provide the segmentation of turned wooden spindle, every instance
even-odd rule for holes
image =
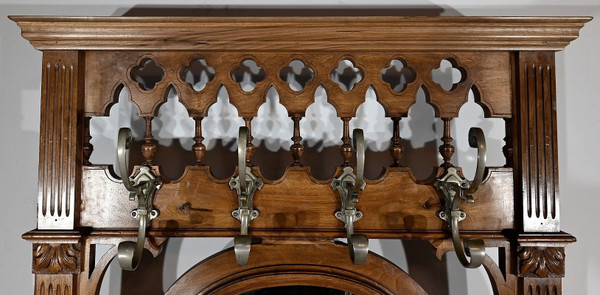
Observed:
[[[454,146],[450,144],[453,139],[451,136],[450,121],[451,123],[452,118],[442,118],[444,125],[444,131],[443,136],[441,139],[443,143],[439,148],[439,151],[442,156],[444,163],[440,167],[447,168],[454,166],[450,163],[453,153],[454,155],[455,150]]]
[[[252,142],[254,138],[253,138],[252,134],[251,123],[253,117],[243,117],[244,121],[245,121],[245,125],[248,129],[248,134],[247,153],[246,162],[247,166],[252,166],[251,161],[252,156],[256,149]]]
[[[294,123],[294,128],[293,135],[292,139],[293,143],[290,148],[290,149],[292,153],[293,160],[294,160],[292,164],[293,167],[301,167],[300,160],[303,153],[304,148],[302,144],[299,142],[303,139],[300,135],[300,127],[299,123],[302,118],[303,117],[298,117],[294,116],[296,117],[292,117],[292,119]]]
[[[350,165],[350,159],[352,156],[353,146],[352,148],[351,141],[349,123],[351,119],[350,117],[342,117],[343,125],[343,135],[342,140],[343,144],[340,147],[340,151],[342,155],[344,160],[343,167],[351,166]]]
[[[394,162],[391,167],[399,167],[400,165],[400,161],[402,157],[404,150],[405,149],[401,146],[400,127],[399,122],[400,124],[401,117],[392,117],[393,123],[393,137],[391,138],[391,142],[392,144],[390,148],[390,152],[392,156]]]
[[[196,161],[195,165],[200,166],[204,165],[203,160],[204,154],[205,156],[206,146],[202,143],[204,139],[202,135],[202,131],[201,122],[203,119],[203,117],[194,117],[195,125],[195,136],[193,139],[195,143],[192,147],[193,152],[195,153]]]
[[[91,165],[90,158],[94,148],[91,142],[92,137],[90,133],[90,123],[91,117],[84,117],[84,128],[83,147],[84,165]]]
[[[504,155],[506,160],[506,165],[505,163],[504,167],[513,167],[513,156],[514,150],[513,146],[512,127],[512,119],[510,118],[505,118],[505,136],[504,138],[505,144],[502,149]]]
[[[146,124],[144,140],[144,144],[142,146],[142,153],[145,159],[144,165],[150,166],[153,165],[153,160],[157,147],[155,143],[154,138],[152,134],[152,126],[151,122],[154,117],[144,117]]]

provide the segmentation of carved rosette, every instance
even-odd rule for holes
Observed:
[[[541,278],[564,277],[565,270],[564,263],[565,257],[564,248],[546,247],[520,247],[518,252],[519,260],[519,275],[522,277],[537,277]]]
[[[33,272],[37,274],[56,274],[60,273],[65,274],[72,274],[79,273],[80,269],[80,249],[78,244],[33,244]]]

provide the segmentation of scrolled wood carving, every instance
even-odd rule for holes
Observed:
[[[80,249],[78,244],[33,244],[33,269],[34,273],[47,273],[51,274],[66,273],[78,273],[80,269]]]
[[[553,277],[563,277],[565,272],[564,267],[565,254],[564,253],[564,248],[546,247],[521,247],[518,252],[520,277],[538,277],[542,278]]]

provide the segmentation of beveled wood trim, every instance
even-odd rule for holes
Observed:
[[[349,48],[358,51],[396,50],[433,51],[561,50],[579,36],[579,29],[592,17],[371,17],[367,16],[347,17],[69,17],[9,16],[22,28],[22,35],[38,50],[184,50],[237,51],[280,51],[284,50],[323,51],[345,51]]]

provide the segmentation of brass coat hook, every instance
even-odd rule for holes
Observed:
[[[150,221],[158,216],[158,211],[152,208],[152,202],[154,194],[162,186],[162,181],[152,173],[150,168],[146,166],[140,167],[136,174],[132,174],[128,173],[128,155],[132,140],[131,130],[128,128],[120,128],[118,136],[117,157],[118,155],[119,168],[123,184],[129,192],[129,201],[135,201],[136,196],[138,200],[138,207],[131,211],[131,216],[139,221],[137,242],[125,241],[118,244],[118,260],[122,269],[132,271],[136,269],[141,259],[145,241],[146,229]]]
[[[240,221],[240,234],[234,237],[234,249],[236,260],[239,265],[247,265],[251,248],[252,237],[248,235],[248,227],[250,222],[259,216],[259,211],[253,208],[253,196],[256,190],[260,190],[263,185],[263,181],[259,178],[253,175],[250,167],[246,167],[247,142],[248,144],[249,131],[247,127],[242,126],[239,130],[238,145],[238,176],[232,178],[229,182],[230,188],[236,190],[238,197],[238,208],[232,211],[232,216]]]
[[[478,150],[477,157],[477,166],[474,180],[471,184],[465,179],[458,175],[457,170],[452,167],[448,168],[446,174],[435,182],[435,186],[443,193],[445,201],[445,209],[438,213],[439,217],[447,222],[451,231],[454,248],[459,260],[464,267],[471,268],[477,268],[482,264],[485,257],[485,246],[483,240],[472,238],[465,239],[461,241],[459,230],[458,223],[467,217],[466,213],[460,209],[460,205],[461,199],[471,203],[475,201],[471,195],[478,190],[479,186],[483,180],[486,162],[486,145],[484,133],[480,128],[473,127],[469,131],[469,145]]]
[[[332,181],[332,185],[333,189],[339,192],[341,200],[341,210],[335,212],[335,217],[344,222],[347,235],[347,240],[350,256],[354,264],[360,265],[364,263],[367,257],[369,249],[369,242],[367,236],[360,234],[354,234],[353,223],[362,218],[363,213],[355,208],[358,201],[359,190],[363,190],[366,184],[363,178],[364,172],[365,152],[364,137],[362,129],[354,129],[353,134],[353,142],[354,148],[357,154],[357,159],[356,176],[353,172],[352,167],[344,167],[342,175]]]

